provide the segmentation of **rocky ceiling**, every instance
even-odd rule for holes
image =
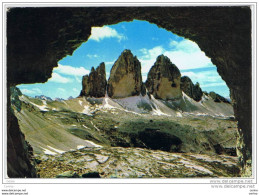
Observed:
[[[252,141],[252,129],[251,66],[251,11],[249,7],[241,7],[237,6],[227,7],[219,6],[221,7],[79,7],[67,8],[69,7],[43,8],[12,8],[7,11],[7,82],[8,96],[10,95],[9,87],[24,83],[46,82],[51,77],[52,69],[57,66],[57,62],[67,55],[71,55],[75,49],[88,39],[91,33],[91,26],[100,26],[114,24],[124,21],[130,21],[134,19],[143,20],[153,23],[174,33],[196,42],[217,67],[219,73],[230,89],[234,107],[235,115],[238,121],[239,133],[238,150],[243,176],[251,175]],[[10,111],[10,102],[8,97],[8,128],[7,126],[8,143],[8,150],[7,154],[8,162],[8,173],[9,177],[35,177],[33,167],[29,162],[28,148],[26,151],[24,137],[19,135],[20,131],[15,117]],[[13,161],[19,159],[18,164]],[[22,153],[20,148],[23,148]]]

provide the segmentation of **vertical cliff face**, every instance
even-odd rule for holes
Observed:
[[[198,83],[197,83],[194,85],[192,81],[189,77],[185,76],[181,77],[181,82],[180,87],[183,92],[190,97],[196,101],[200,101],[202,97],[203,93]]]
[[[83,76],[82,83],[82,89],[80,95],[80,96],[95,97],[104,97],[105,95],[107,83],[106,78],[105,64],[103,63],[101,63],[96,69],[96,70],[92,67],[90,74],[88,75]]]
[[[155,63],[151,68],[148,74],[147,80],[145,84],[147,89],[150,94],[154,95],[155,98],[166,100],[172,100],[180,98],[182,94],[180,86],[180,82],[181,74],[178,68],[173,64],[172,63],[169,58],[163,55],[159,55],[161,56],[158,56]]]
[[[130,50],[124,50],[114,64],[111,70],[110,77],[108,81],[108,93],[109,97],[114,98],[121,98],[138,95],[141,93],[143,87],[142,83],[141,66],[140,62],[139,61],[135,55],[134,57]]]
[[[11,103],[16,107],[17,111],[21,111],[21,104],[18,96],[22,93],[18,89],[13,87],[8,87],[7,90],[9,97],[7,101],[7,108],[11,111],[7,113],[8,122],[7,120],[7,173],[8,177],[13,178],[28,177],[26,178],[37,177],[36,170],[33,164],[33,150],[30,144],[25,140],[25,136],[20,130],[17,118],[15,117],[13,109],[11,107]]]

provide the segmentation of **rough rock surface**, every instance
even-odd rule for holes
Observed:
[[[112,98],[122,98],[126,97],[139,95],[143,90],[142,89],[142,80],[141,69],[141,65],[139,61],[135,55],[134,57],[130,50],[124,50],[114,64],[111,70],[110,77],[108,81],[108,96]]]
[[[105,64],[103,63],[101,63],[96,69],[96,71],[93,66],[89,75],[87,75],[83,76],[82,81],[82,89],[80,95],[80,96],[95,97],[104,97],[105,95],[107,83],[106,78]]]
[[[155,63],[151,68],[148,74],[146,83],[145,84],[148,91],[151,94],[156,98],[159,99],[168,100],[172,100],[180,98],[182,95],[180,84],[181,74],[178,68],[173,64],[171,62],[169,58],[163,55],[159,55],[161,56],[158,56]]]
[[[130,21],[134,19],[144,20],[156,24],[160,27],[196,42],[216,66],[219,73],[226,82],[230,89],[232,102],[234,107],[235,115],[238,121],[240,138],[238,142],[240,161],[243,168],[243,176],[251,176],[252,144],[252,76],[251,72],[252,68],[251,57],[251,10],[249,6],[222,6],[216,7],[211,7],[97,7],[63,8],[59,7],[53,8],[12,8],[7,11],[7,83],[8,87],[23,83],[46,82],[51,76],[53,68],[57,66],[57,62],[67,55],[71,55],[75,49],[88,39],[91,33],[91,26],[100,26],[118,23],[124,21]],[[14,137],[18,136],[15,130],[8,129]],[[12,120],[8,114],[8,123]],[[22,146],[16,143],[17,149]],[[7,107],[9,113],[11,107]],[[26,175],[22,174],[19,176],[23,177]],[[13,165],[16,161],[10,162]]]
[[[199,101],[201,100],[203,93],[198,83],[197,83],[194,85],[192,81],[189,77],[185,76],[184,76],[182,77],[181,78],[181,82],[180,86],[182,91],[187,95],[193,99],[198,102]]]
[[[237,157],[233,157],[222,155],[212,155],[180,153],[171,153],[158,150],[151,150],[138,148],[106,147],[101,148],[84,148],[79,150],[67,152],[56,156],[48,155],[38,156],[37,158],[42,159],[42,162],[37,166],[38,172],[42,178],[52,178],[65,172],[65,171],[74,170],[69,172],[78,175],[82,175],[82,177],[90,172],[99,172],[101,178],[190,178],[207,177],[211,178],[216,177],[235,177],[239,176],[239,170],[237,166]],[[104,161],[99,161],[100,157],[106,160]]]

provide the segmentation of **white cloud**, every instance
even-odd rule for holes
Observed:
[[[67,91],[63,88],[56,88],[61,92],[65,92]]]
[[[35,92],[35,91],[27,89],[20,89],[23,94],[34,94]]]
[[[226,86],[226,84],[222,82],[218,83],[213,83],[201,85],[202,88],[209,87],[223,86]]]
[[[82,76],[90,73],[91,72],[83,67],[75,67],[67,65],[64,65],[58,64],[58,67],[54,69],[54,72],[67,75],[80,76]]]
[[[57,73],[53,72],[52,75],[52,76],[49,80],[49,82],[64,83],[69,83],[73,82],[73,80],[69,78],[65,77],[62,76]]]
[[[176,47],[178,43],[177,41],[171,39],[169,43],[169,46],[172,47]]]
[[[142,75],[142,81],[145,82],[146,82],[147,78],[147,75]]]
[[[149,50],[148,50],[145,48],[141,49],[140,52],[142,52],[143,55],[139,57],[139,61],[141,62],[142,68],[142,73],[148,73],[150,69],[154,64],[156,60],[157,56],[158,56],[164,53],[165,50],[164,49],[162,46],[157,46],[153,48]]]
[[[98,58],[100,56],[96,54],[87,54],[86,56],[89,58]]]
[[[105,62],[105,65],[113,65],[114,64],[116,60],[111,61]]]
[[[203,71],[195,73],[190,71],[186,72],[182,72],[182,76],[187,76],[191,79],[194,84],[197,82],[199,82],[201,88],[208,87],[222,86],[226,86],[226,84],[218,74],[216,71]]]
[[[157,41],[160,40],[156,37],[155,37],[150,38],[154,41]]]
[[[209,58],[207,58],[203,52],[194,52],[176,51],[167,51],[163,54],[170,58],[171,61],[181,70],[191,69],[202,68],[212,66],[212,64]]]
[[[172,46],[174,50],[179,50],[190,53],[198,52],[202,52],[201,51],[198,45],[194,42],[190,40],[185,39],[183,40],[178,42],[174,40],[170,40],[169,45],[171,48]]]
[[[201,51],[199,47],[195,42],[188,40],[183,40],[178,42],[174,40],[170,41],[169,45],[171,48],[171,50],[165,52],[164,54],[171,59],[171,60],[180,70],[191,69],[202,68],[212,66],[211,59],[206,56],[204,52]]]
[[[175,64],[180,70],[192,69],[208,67],[214,66],[211,62],[210,58],[207,57],[204,52],[201,51],[197,44],[189,40],[183,40],[178,42],[174,40],[171,40],[169,44],[171,48],[170,50],[166,50],[165,48],[161,46],[157,46],[149,50],[145,48],[143,48],[139,50],[142,54],[139,58],[140,61],[142,65],[142,71],[143,73],[147,73],[151,67],[152,67],[155,62],[158,55],[163,54],[168,57],[170,58],[171,62]]]
[[[82,77],[76,76],[75,75],[75,80],[79,83],[83,82],[82,81]]]
[[[42,94],[42,91],[38,88],[34,88],[30,89],[20,89],[23,94]]]
[[[75,92],[78,92],[79,90],[75,88],[71,89]]]
[[[118,40],[119,41],[127,39],[125,35],[119,33],[114,29],[110,27],[106,26],[102,26],[104,27],[92,27],[91,35],[89,39],[94,40],[99,42],[101,40],[107,38],[117,38]]]
[[[32,90],[38,93],[42,93],[42,91],[38,88],[33,88]]]

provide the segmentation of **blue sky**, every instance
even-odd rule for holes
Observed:
[[[189,40],[185,39],[145,21],[134,20],[133,22],[124,22],[114,25],[99,27],[93,27],[91,35],[87,42],[83,43],[77,50],[75,50],[72,56],[67,56],[58,62],[59,66],[53,70],[52,77],[46,83],[28,84],[23,84],[18,86],[24,94],[28,95],[33,97],[37,95],[45,95],[52,98],[60,97],[66,99],[70,96],[77,97],[80,93],[82,87],[81,83],[83,75],[89,74],[92,66],[97,67],[101,62],[105,62],[107,75],[108,80],[111,67],[124,49],[130,49],[135,56],[140,60],[142,68],[142,73],[143,81],[145,81],[149,70],[156,60],[157,55],[163,54],[168,57],[180,70],[182,75],[190,76],[194,84],[199,81],[202,90],[208,92],[213,91],[225,97],[229,97],[229,90],[225,83],[218,74],[216,70],[216,66],[212,64],[210,60],[200,49],[197,44]]]

